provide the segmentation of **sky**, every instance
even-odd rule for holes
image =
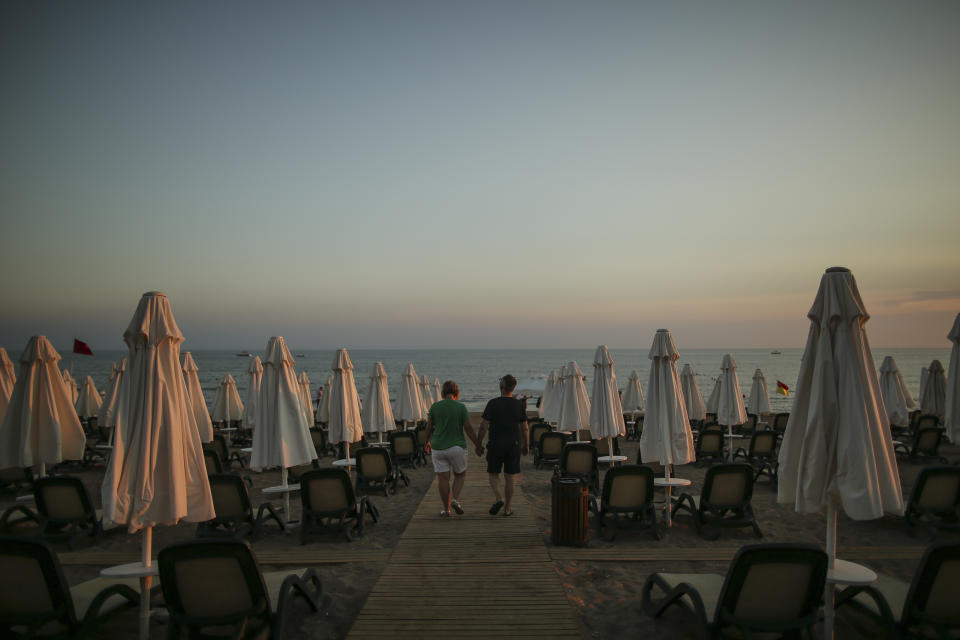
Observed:
[[[58,345],[78,336],[98,348],[120,348],[122,335],[144,291],[163,290],[192,348],[254,348],[276,334],[303,348],[455,348],[646,347],[661,326],[686,348],[795,347],[805,343],[808,311],[825,268],[840,264],[853,270],[869,313],[868,333],[875,347],[943,346],[960,302],[960,2],[653,3],[551,2],[7,2],[0,7],[0,345],[17,352],[32,334],[46,334]]]

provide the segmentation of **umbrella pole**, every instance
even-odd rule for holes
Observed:
[[[140,640],[146,640],[149,636],[150,602],[150,592],[152,580],[152,575],[145,575],[140,577],[141,597],[139,608],[139,636]],[[152,525],[144,528],[142,546],[142,563],[145,568],[151,567],[152,543]]]
[[[610,465],[612,469],[615,465],[614,456],[613,443],[612,445],[613,439],[612,437],[607,439],[609,458],[610,456]]]
[[[827,515],[826,550],[828,557],[828,570],[834,570],[837,553],[838,514],[835,498],[830,495],[828,504]],[[835,613],[835,584],[828,579],[826,585],[824,616],[824,639],[829,640],[834,639]]]
[[[732,425],[728,425],[728,460],[732,462],[733,458],[733,440]]]
[[[670,480],[670,465],[666,464],[664,467],[665,478],[666,482],[665,491],[666,502],[665,509],[665,519],[667,528],[672,527],[672,507],[671,488],[669,484]]]
[[[284,516],[288,523],[290,520],[290,494],[287,490],[283,492],[284,510]],[[286,467],[282,465],[281,477],[282,475],[282,487],[288,487],[288,471]]]
[[[347,463],[347,469],[350,470],[351,466],[349,465],[350,455],[350,442],[345,442],[345,456]]]

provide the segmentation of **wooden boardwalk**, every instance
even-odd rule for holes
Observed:
[[[412,637],[421,638],[581,638],[577,617],[566,596],[549,553],[536,526],[530,506],[520,492],[514,498],[513,517],[490,516],[487,511],[493,501],[485,473],[475,468],[469,472],[461,499],[466,515],[443,518],[435,479],[402,536],[348,635],[352,639]]]

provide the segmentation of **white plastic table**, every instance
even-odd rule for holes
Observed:
[[[605,456],[600,456],[597,458],[598,462],[613,463],[624,462],[630,459],[626,456],[621,455],[617,455],[611,456],[607,455]]]
[[[828,569],[826,581],[834,584],[858,586],[864,586],[869,585],[877,581],[878,577],[876,573],[870,569],[862,565],[848,561],[839,559],[834,559],[834,568]]]
[[[332,465],[336,467],[351,467],[356,465],[356,458],[347,458],[345,459],[339,459],[332,462]]]
[[[672,504],[671,495],[673,487],[686,487],[692,484],[692,480],[680,478],[672,477],[670,478],[655,478],[654,481],[655,486],[664,487],[666,495],[666,505],[665,520],[667,527],[672,527]]]
[[[102,569],[100,573],[102,577],[113,577],[128,578],[135,577],[140,578],[159,575],[158,568],[156,562],[152,562],[149,567],[145,566],[142,562],[136,562],[109,567]]]

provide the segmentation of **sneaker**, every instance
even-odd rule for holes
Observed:
[[[457,500],[453,499],[451,501],[451,506],[455,512],[459,515],[463,515],[464,511],[460,503]]]
[[[446,510],[441,510],[440,515],[440,517],[444,518],[449,517],[450,513]]]

